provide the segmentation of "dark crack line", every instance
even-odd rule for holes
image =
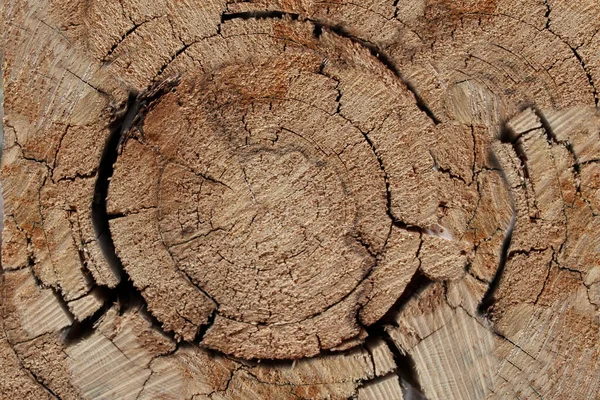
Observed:
[[[516,214],[513,210],[513,215],[505,237],[502,244],[501,253],[498,267],[478,307],[478,311],[483,314],[486,314],[495,301],[495,297],[494,296],[500,284],[506,265],[508,258],[508,251],[511,244],[514,227],[516,220]]]
[[[551,29],[550,24],[550,20],[549,16],[551,11],[548,0],[543,0],[547,8],[546,17],[547,22],[546,23],[545,29],[552,34],[561,40],[565,44],[567,45],[577,60],[584,72],[591,88],[594,99],[595,105],[598,109],[599,105],[599,95],[592,76],[585,62],[580,54],[579,55],[578,48],[582,46],[574,46],[572,45],[560,35],[556,33]]]
[[[440,166],[434,153],[432,150],[429,150],[429,153],[433,161],[434,166],[434,170],[438,171],[444,174],[449,176],[452,179],[461,181],[463,183],[468,186],[467,182],[466,181],[463,177],[459,175],[454,173],[450,168],[445,168]]]
[[[218,302],[217,304],[215,300],[216,307],[215,307],[209,316],[206,322],[198,327],[198,330],[192,342],[194,343],[201,344],[204,338],[208,331],[214,324],[216,318],[219,313],[218,306]],[[211,299],[211,296],[206,295]]]
[[[592,205],[582,192],[581,187],[581,163],[573,145],[569,140],[559,140],[557,135],[543,111],[536,106],[531,107],[536,116],[540,121],[543,130],[547,138],[548,143],[563,146],[569,153],[573,161],[572,168],[573,166],[573,180],[576,191],[580,199],[584,201],[593,213],[593,209]],[[560,180],[560,176],[557,175],[557,179],[560,187],[561,187],[561,195],[563,195],[563,212],[566,222],[568,222],[568,216],[565,210],[564,194]],[[566,238],[561,247],[561,252],[563,246],[567,240]]]
[[[156,19],[156,17],[149,20],[136,24],[134,23],[133,27],[129,29],[118,39],[116,43],[114,43],[105,55],[101,58],[101,62],[106,63],[108,62],[108,58],[113,54],[120,45],[127,37],[136,32],[136,30],[148,22],[152,20]]]
[[[423,393],[423,389],[420,383],[418,373],[416,367],[416,363],[410,354],[401,350],[383,326],[376,324],[369,328],[368,331],[370,336],[381,338],[389,349],[392,354],[395,366],[397,367],[389,373],[397,375],[400,380],[403,383],[402,388],[403,395],[406,396],[410,386],[419,393]],[[365,382],[365,383],[374,382],[377,378],[373,379]],[[375,364],[373,361],[373,367],[375,371]]]
[[[398,327],[395,317],[411,299],[417,296],[433,283],[433,281],[425,275],[419,268],[412,277],[403,292],[393,305],[383,317],[379,319],[379,321],[371,326],[367,329],[377,329],[375,325],[390,325],[396,327]]]
[[[76,209],[71,211],[67,211],[68,217],[68,221],[70,226],[73,243],[76,246],[81,267],[81,271],[84,277],[86,284],[88,287],[87,292],[83,295],[79,296],[78,299],[86,296],[94,290],[96,286],[95,280],[92,273],[89,268],[89,261],[85,254],[85,245],[82,239],[81,229]],[[70,301],[78,300],[76,299],[71,299]],[[75,225],[76,222],[77,228]]]
[[[544,0],[544,4],[546,8],[546,11],[544,16],[546,20],[545,27],[546,29],[550,31],[550,15],[552,10],[551,9],[549,2],[549,0]]]
[[[341,26],[327,26],[322,22],[310,20],[313,24],[323,26],[340,36],[348,39],[354,43],[356,43],[369,50],[372,55],[376,58],[401,81],[412,94],[414,97],[417,107],[436,125],[440,124],[441,122],[425,102],[411,82],[404,78],[390,57],[381,49],[376,45],[359,38],[358,38],[347,31]]]
[[[67,72],[88,86],[102,95],[106,97],[110,96],[106,91],[95,86],[91,84],[91,83],[69,69],[65,67],[65,71]]]
[[[556,254],[557,253],[553,251],[553,255],[551,259],[548,264],[548,268],[542,287],[540,291],[537,295],[535,300],[533,303],[534,305],[538,303],[544,292],[548,283],[552,270],[552,265],[554,261]]]
[[[411,225],[404,222],[395,217],[392,212],[392,197],[391,192],[390,181],[386,170],[384,164],[383,160],[377,150],[375,145],[367,133],[359,129],[365,140],[370,147],[378,162],[380,169],[384,175],[384,179],[386,192],[386,211],[393,224],[397,227],[403,230],[411,232],[416,232],[421,234],[425,233],[424,232],[423,228],[415,225]]]
[[[93,227],[103,256],[119,282],[115,288],[111,289],[99,285],[95,286],[100,289],[99,295],[104,298],[104,305],[93,314],[81,321],[76,321],[69,327],[65,329],[63,338],[67,346],[91,335],[97,323],[114,304],[118,304],[122,312],[135,304],[141,304],[143,308],[148,309],[140,291],[134,285],[124,268],[122,263],[116,253],[115,247],[109,227],[109,220],[106,203],[110,179],[113,173],[113,169],[124,134],[130,129],[142,104],[137,93],[132,91],[125,106],[116,116],[110,126],[111,132],[108,138],[100,163],[98,170],[93,202],[91,206]],[[154,326],[161,326],[155,318],[152,322]],[[154,319],[149,312],[147,318]],[[161,330],[167,337],[167,333]]]
[[[585,73],[589,83],[592,89],[592,93],[594,98],[595,105],[598,109],[599,103],[599,95],[594,83],[593,78],[586,64],[581,56],[577,50],[577,48],[570,45],[568,45],[571,50],[581,66]]]
[[[66,328],[63,334],[63,340],[66,347],[77,343],[89,337],[93,334],[96,324],[106,313],[113,305],[116,299],[116,296],[111,296],[106,299],[102,307],[97,310],[90,316],[81,321],[75,321],[70,327]]]
[[[157,77],[161,76],[169,65],[179,56],[183,53],[196,42],[191,42],[193,43],[185,44],[174,53],[170,56],[169,60],[162,65],[159,69],[156,75],[156,77]]]
[[[579,179],[581,170],[581,163],[573,145],[569,140],[559,140],[550,123],[545,114],[537,106],[532,106],[532,109],[537,118],[540,120],[541,126],[547,138],[548,144],[554,144],[563,146],[570,154],[573,160],[573,168],[575,179],[574,179],[577,192],[581,197],[581,188]]]
[[[224,182],[206,173],[198,171],[191,166],[187,165],[172,157],[166,156],[160,152],[160,150],[155,146],[151,145],[145,141],[143,129],[143,121],[146,115],[153,104],[149,104],[146,109],[142,110],[141,114],[137,116],[134,128],[140,132],[141,136],[139,137],[135,136],[126,138],[129,140],[135,140],[140,144],[149,148],[153,151],[167,164],[172,164],[185,169],[198,177],[210,182],[221,185],[230,190],[234,190]],[[138,210],[150,209],[156,207],[140,207]],[[109,216],[116,215],[127,215],[127,213],[114,213]],[[176,81],[171,81],[170,85],[177,85]]]
[[[505,185],[508,189],[512,210],[512,214],[510,222],[505,234],[502,244],[500,258],[497,269],[480,303],[477,308],[478,312],[482,314],[487,314],[489,310],[495,301],[495,294],[500,284],[509,256],[509,251],[517,216],[515,200],[508,179],[504,170],[500,168],[499,172]],[[506,124],[501,124],[499,135],[501,140],[505,134],[508,128]],[[492,151],[492,154],[497,161],[495,155]],[[520,159],[522,163],[526,161]]]
[[[71,323],[76,320],[75,316],[73,314],[70,310],[68,306],[68,302],[63,295],[61,287],[56,285],[48,285],[43,282],[37,275],[33,267],[34,267],[36,263],[34,257],[31,252],[28,256],[28,265],[21,269],[28,269],[35,284],[39,289],[44,290],[50,290],[58,303],[60,307],[70,321]],[[26,237],[27,246],[29,250],[31,243],[31,238],[27,236]],[[79,298],[75,298],[68,301],[76,300]],[[3,275],[5,271],[2,269]]]
[[[416,271],[400,296],[386,314],[375,323],[365,328],[369,337],[381,338],[392,353],[396,367],[389,373],[397,375],[402,384],[402,391],[406,399],[410,395],[414,396],[419,395],[421,399],[425,399],[422,387],[420,383],[415,361],[409,353],[401,350],[390,335],[386,327],[392,326],[397,327],[396,317],[398,313],[409,301],[417,296],[434,282],[418,269]],[[376,378],[364,382],[363,386],[378,379]],[[420,245],[415,257],[418,258],[420,251]]]
[[[239,19],[247,20],[252,19],[282,19],[288,15],[292,20],[297,20],[300,18],[300,14],[277,10],[258,10],[256,11],[252,11],[232,13],[226,13],[226,12],[221,15],[221,23],[223,23],[230,20]]]
[[[62,397],[60,396],[49,387],[38,375],[29,369],[27,369],[33,378],[40,386],[54,397],[57,399],[62,400]]]
[[[73,44],[69,39],[63,32],[63,30],[56,26],[53,26],[48,23],[42,19],[38,18],[35,18],[45,26],[55,32],[55,35],[58,35],[68,43],[68,45],[72,46]]]

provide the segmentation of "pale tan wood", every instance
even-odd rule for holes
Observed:
[[[600,220],[600,120],[597,110],[599,8],[594,3],[549,0],[443,1],[372,0],[323,2],[296,0],[207,1],[79,0],[14,0],[1,4],[4,112],[4,140],[1,172],[4,207],[0,357],[0,398],[122,399],[371,399],[596,398],[599,392]]]

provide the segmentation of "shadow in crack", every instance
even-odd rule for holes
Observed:
[[[499,161],[492,151],[490,155],[494,167],[500,171],[504,183],[509,190],[512,209],[512,216],[502,244],[500,257],[497,269],[477,309],[480,314],[485,315],[493,305],[495,300],[494,295],[499,286],[505,267],[508,257],[508,253],[512,240],[512,236],[516,220],[516,207],[508,179]],[[527,167],[527,158],[521,143],[521,137],[504,122],[500,125],[498,138],[504,143],[508,143],[512,145],[522,164],[524,177],[527,178],[528,174]]]
[[[120,282],[127,277],[123,277],[123,267],[121,262],[116,253],[109,226],[109,221],[106,203],[110,181],[114,170],[114,165],[118,156],[118,150],[122,140],[123,134],[130,129],[139,109],[138,93],[132,92],[129,96],[127,103],[124,109],[119,113],[110,126],[111,131],[106,143],[101,159],[98,170],[92,207],[92,221],[95,232],[100,248],[105,259],[109,265],[112,271]]]
[[[168,81],[163,85],[159,85],[145,93],[131,92],[126,103],[123,108],[115,113],[115,117],[109,126],[110,131],[99,165],[92,206],[92,222],[99,245],[103,255],[119,283],[114,289],[98,286],[98,294],[103,300],[104,305],[91,316],[81,321],[75,321],[64,333],[64,341],[68,345],[90,336],[93,333],[95,326],[111,307],[117,303],[120,314],[132,309],[140,309],[145,318],[151,322],[153,326],[158,327],[160,332],[176,341],[175,335],[160,328],[162,324],[149,312],[148,306],[139,289],[134,285],[116,252],[109,225],[110,217],[107,211],[107,199],[110,182],[119,153],[120,146],[125,139],[125,135],[143,118],[143,111],[152,101],[170,89],[173,81]]]
[[[119,283],[112,289],[97,285],[98,295],[103,301],[103,306],[90,316],[81,321],[76,321],[65,330],[63,338],[66,345],[68,346],[88,337],[92,334],[97,323],[115,303],[119,304],[119,308],[121,312],[130,308],[137,303],[140,307],[145,305],[143,298],[124,270],[121,262],[116,253],[109,226],[106,203],[110,181],[113,174],[114,164],[117,160],[119,147],[124,133],[130,129],[139,109],[138,93],[131,92],[124,108],[118,112],[109,126],[110,132],[106,142],[99,166],[95,186],[94,197],[91,207],[92,222],[99,246],[105,259]]]
[[[418,269],[402,294],[386,314],[376,323],[366,328],[370,337],[377,337],[382,339],[393,354],[394,362],[397,368],[392,372],[399,377],[402,384],[403,395],[405,399],[426,399],[426,397],[422,394],[423,390],[420,384],[415,362],[410,354],[398,347],[388,332],[389,326],[397,326],[396,317],[409,300],[420,293],[433,282]]]

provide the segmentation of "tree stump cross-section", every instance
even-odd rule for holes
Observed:
[[[3,37],[4,146],[1,173],[4,202],[0,363],[6,374],[0,381],[0,398],[119,399],[369,399],[598,398],[598,331],[600,228],[597,217],[600,204],[600,120],[597,114],[597,6],[589,4],[548,1],[371,1],[322,3],[272,0],[187,2],[19,0],[0,6]]]

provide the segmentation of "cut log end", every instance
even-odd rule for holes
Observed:
[[[596,86],[598,39],[594,6],[563,2],[465,1],[385,2],[210,1],[200,4],[110,0],[101,5],[44,0],[0,6],[3,34],[4,142],[2,182],[5,205],[2,251],[2,321],[0,398],[121,399],[345,399],[594,398],[598,390],[600,256],[600,141]]]

